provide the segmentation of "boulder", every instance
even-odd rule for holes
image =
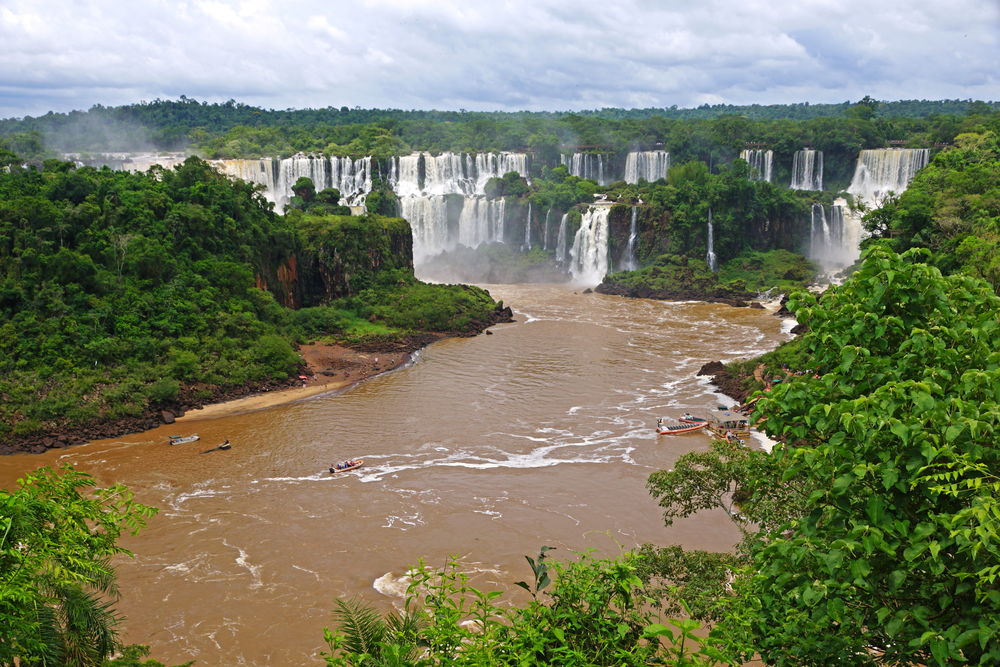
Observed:
[[[703,365],[697,374],[699,376],[708,376],[715,375],[725,370],[725,365],[719,361],[713,361]]]

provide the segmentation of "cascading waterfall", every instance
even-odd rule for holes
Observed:
[[[654,151],[637,151],[629,152],[626,157],[624,180],[628,183],[637,183],[641,180],[652,182],[666,177],[670,166],[670,160],[668,151],[656,150]]]
[[[623,263],[623,269],[629,271],[635,271],[638,267],[636,256],[636,249],[638,233],[637,232],[637,206],[632,206],[631,210],[630,233],[626,250],[626,254]]]
[[[824,275],[831,276],[855,263],[860,255],[859,248],[862,235],[862,228],[858,216],[848,215],[847,202],[839,197],[829,209],[820,204],[813,204],[811,212],[810,238],[808,257],[819,265]]]
[[[879,207],[890,193],[899,194],[905,190],[917,172],[929,162],[929,149],[889,148],[891,149],[867,149],[860,152],[855,172],[847,191],[870,207]]]
[[[556,257],[556,261],[561,263],[566,261],[567,253],[567,225],[568,213],[564,213],[561,218],[557,236]]]
[[[279,160],[271,158],[209,161],[215,168],[226,175],[264,186],[264,197],[274,203],[277,211],[283,212],[292,195],[291,188],[300,177],[310,177],[318,191],[328,188],[337,188],[341,193],[341,201],[346,205],[356,205],[362,203],[372,186],[372,157],[357,158],[300,155]]]
[[[860,152],[852,181],[847,191],[867,208],[879,208],[890,193],[899,194],[905,190],[917,172],[927,164],[929,159],[929,149],[891,149],[867,149]],[[811,216],[809,255],[829,277],[852,265],[860,257],[860,242],[865,237],[861,219],[862,211],[849,208],[845,200],[838,198],[828,210],[815,204]]]
[[[804,149],[795,152],[793,159],[791,189],[802,190],[821,191],[823,187],[823,152],[811,149]]]
[[[561,163],[568,168],[570,174],[582,178],[593,180],[600,185],[607,185],[608,183],[605,178],[605,173],[603,155],[591,153],[575,153],[570,156],[564,155],[561,156]]]
[[[412,230],[414,264],[420,263],[432,256],[454,248],[456,244],[449,233],[446,198],[442,196],[411,196],[399,198],[401,216],[408,221]]]
[[[714,236],[712,218],[712,212],[710,208],[708,212],[707,229],[707,247],[706,262],[712,272],[717,272],[717,259],[714,250]]]
[[[580,226],[574,238],[574,242],[570,254],[570,272],[574,282],[583,285],[597,285],[603,280],[608,271],[608,220],[611,207],[606,205],[591,206],[583,213]]]
[[[467,247],[474,248],[486,243],[497,242],[503,242],[505,229],[505,202],[503,198],[491,199],[479,196],[465,197],[462,207],[458,225],[459,236],[457,242]],[[438,250],[431,249],[426,256],[431,256],[449,248],[445,247]],[[415,239],[414,247],[418,246]]]
[[[544,221],[543,238],[543,250],[548,251],[549,247],[549,237],[550,235],[549,222],[551,211],[551,207],[549,207],[546,212]]]
[[[531,233],[532,206],[529,200],[527,214],[527,218],[525,224],[525,233],[523,250],[526,252],[532,250]]]
[[[751,166],[751,174],[750,179],[770,182],[772,178],[773,155],[773,151],[769,149],[746,149],[740,152],[740,157],[746,161]]]
[[[484,196],[486,184],[491,178],[500,177],[509,172],[516,172],[527,179],[528,172],[527,157],[524,153],[489,153],[467,154],[445,152],[435,156],[423,151],[392,159],[389,183],[399,198],[403,215],[414,229],[414,263],[418,264],[435,255],[454,248],[459,244],[474,248],[484,243],[503,242],[505,237],[505,207],[503,199],[492,200]],[[456,224],[449,224],[447,199],[459,194],[462,199]],[[412,220],[407,211],[422,215]]]

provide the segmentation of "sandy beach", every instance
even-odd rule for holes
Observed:
[[[299,350],[306,363],[306,369],[300,386],[274,390],[224,402],[209,404],[201,408],[188,411],[185,415],[175,418],[175,423],[185,423],[259,410],[329,392],[341,391],[370,377],[398,368],[410,360],[412,353],[407,351],[365,353],[339,345],[302,345]]]

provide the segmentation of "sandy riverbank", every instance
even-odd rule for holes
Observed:
[[[401,367],[413,357],[411,351],[378,352],[366,353],[339,345],[304,345],[298,350],[307,364],[301,386],[273,390],[219,403],[215,403],[190,411],[174,420],[178,423],[183,423],[226,416],[263,409],[325,393],[340,391],[368,378]]]

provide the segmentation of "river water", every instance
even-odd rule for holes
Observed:
[[[95,475],[102,484],[125,482],[141,501],[161,509],[144,532],[124,542],[137,556],[119,565],[125,640],[152,645],[154,656],[170,664],[194,658],[199,665],[316,665],[335,597],[355,595],[387,607],[403,584],[399,578],[421,557],[434,566],[457,554],[482,588],[504,587],[531,576],[523,555],[536,555],[541,544],[558,547],[550,556],[566,558],[586,548],[611,556],[642,542],[728,550],[739,538],[724,514],[708,512],[666,528],[644,482],[652,471],[671,467],[679,455],[708,447],[708,435],[656,436],[655,417],[708,413],[729,402],[695,374],[705,362],[750,357],[771,349],[789,336],[772,311],[711,304],[658,302],[583,293],[562,285],[506,285],[485,287],[515,310],[516,322],[493,327],[491,335],[441,341],[420,352],[412,364],[340,392],[253,412],[168,426],[152,431],[42,454],[0,458],[0,483],[7,489],[25,470],[67,462]],[[361,470],[335,476],[326,471],[331,462],[365,458]],[[167,434],[197,432],[201,441],[167,446]],[[234,444],[231,450],[199,453],[226,438]]]

